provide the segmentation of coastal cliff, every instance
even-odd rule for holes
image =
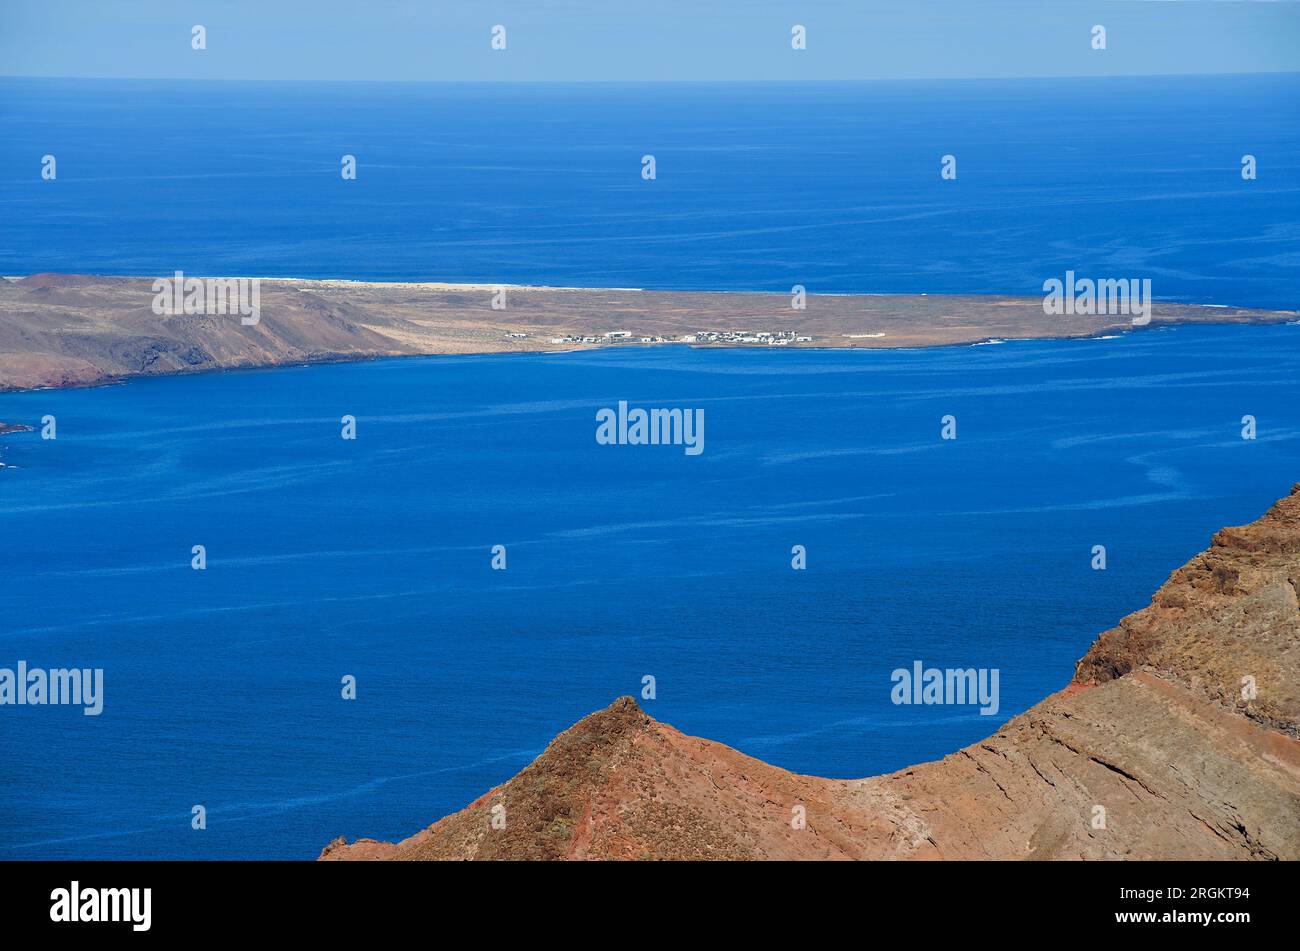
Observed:
[[[556,351],[643,342],[670,343],[704,333],[697,346],[740,346],[748,334],[786,335],[751,340],[749,344],[849,348],[924,347],[1006,339],[1095,336],[1132,330],[1131,317],[1101,314],[1047,315],[1040,297],[913,295],[809,295],[796,310],[788,293],[675,292],[609,288],[561,288],[259,279],[257,320],[246,324],[234,311],[222,315],[157,313],[151,278],[42,274],[0,280],[0,391],[94,385],[143,376],[412,355]],[[1273,323],[1294,320],[1297,313],[1156,302],[1151,327],[1177,323]]]
[[[459,811],[398,843],[334,840],[320,859],[1299,859],[1300,846],[1300,484],[1255,523],[1217,532],[1210,548],[1173,573],[1147,606],[1102,635],[1079,662],[1072,683],[1010,721],[991,737],[934,762],[863,780],[833,780],[792,774],[709,740],[691,737],[650,717],[628,696],[563,731],[529,767]],[[791,821],[801,808],[806,826]]]

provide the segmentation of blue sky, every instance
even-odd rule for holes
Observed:
[[[970,77],[1300,71],[1300,3],[1283,0],[1093,0],[807,0],[472,0],[309,0],[3,0],[0,4],[0,73],[7,75],[161,78],[387,80],[550,80],[554,81],[954,78]],[[1107,51],[1094,51],[1088,41],[1094,23],[1107,27]],[[793,24],[807,26],[807,49],[797,53],[789,47]],[[489,48],[492,25],[507,26],[507,50]],[[207,50],[190,49],[192,25],[207,27]]]

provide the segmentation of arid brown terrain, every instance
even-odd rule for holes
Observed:
[[[1300,493],[1300,484],[1258,521],[1216,533],[1210,548],[1173,573],[1147,606],[1104,633],[1080,661],[1072,683],[1015,718],[989,738],[946,757],[884,776],[847,781],[796,775],[654,720],[626,696],[561,733],[525,770],[460,811],[397,843],[336,840],[323,850],[324,859],[1300,859]],[[791,823],[802,806],[807,827]],[[506,824],[492,827],[496,806]]]
[[[695,332],[789,332],[812,339],[788,341],[790,347],[891,348],[971,343],[993,338],[1085,337],[1133,329],[1125,316],[1046,316],[1040,297],[962,296],[807,296],[805,309],[793,310],[790,294],[670,292],[612,289],[506,288],[503,300],[492,286],[262,279],[259,322],[244,326],[238,316],[169,315],[154,313],[153,279],[44,274],[0,280],[0,391],[98,384],[147,375],[361,359],[398,355],[550,351],[629,343],[553,341],[568,336],[601,338],[609,331],[626,331],[638,344],[643,336],[672,342]],[[1295,319],[1296,313],[1156,303],[1150,326],[1182,322],[1275,322]]]

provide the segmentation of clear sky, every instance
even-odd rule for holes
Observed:
[[[907,0],[486,0],[0,0],[0,75],[160,78],[381,80],[701,80],[918,78],[1287,71],[1300,70],[1300,3],[1289,0]],[[807,50],[792,51],[789,32],[795,23],[807,27]],[[507,50],[492,51],[489,34],[496,23],[506,26]],[[1107,50],[1092,50],[1090,32],[1096,23],[1107,27]],[[191,50],[191,27],[199,23],[207,30],[207,49]]]

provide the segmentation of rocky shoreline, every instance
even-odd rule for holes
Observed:
[[[791,774],[718,743],[689,736],[654,720],[627,696],[564,731],[525,770],[456,813],[397,843],[336,838],[321,853],[322,860],[609,859],[1300,859],[1300,488],[1299,483],[1256,522],[1216,533],[1209,548],[1173,573],[1145,607],[1103,634],[1079,662],[1071,684],[1013,719],[989,738],[941,759],[870,779],[843,781]]]

